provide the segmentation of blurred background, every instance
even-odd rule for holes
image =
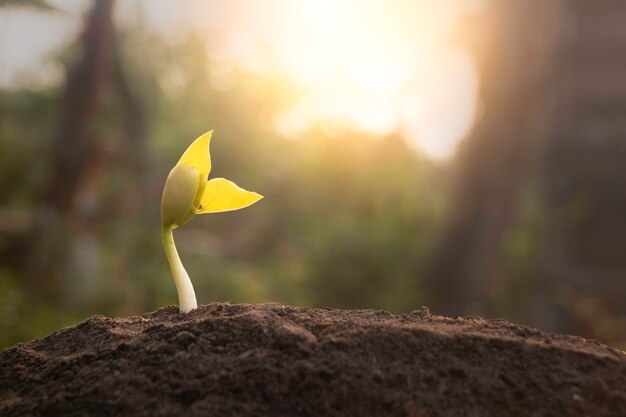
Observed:
[[[177,243],[201,304],[228,300],[234,303],[280,302],[301,306],[384,309],[405,313],[426,304],[437,314],[498,317],[548,330],[590,337],[624,349],[626,343],[626,2],[602,0],[451,1],[303,0],[232,1],[98,0],[0,0],[0,347],[37,337],[95,314],[124,316],[142,313],[178,302],[160,237],[160,196],[167,174],[192,140],[212,128],[213,177],[226,177],[267,197],[251,208],[236,212],[197,217],[175,233]]]

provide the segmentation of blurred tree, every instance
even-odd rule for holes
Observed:
[[[50,278],[44,281],[53,288],[58,285],[60,260],[64,258],[64,253],[67,222],[74,208],[75,198],[79,183],[86,177],[85,172],[91,165],[94,155],[94,134],[92,128],[105,84],[108,77],[113,28],[111,17],[113,4],[113,0],[96,0],[89,16],[86,20],[85,28],[81,36],[80,56],[76,64],[68,71],[62,109],[57,133],[50,149],[52,168],[47,176],[48,182],[43,187],[43,204],[39,204],[40,209],[31,224],[30,232],[14,239],[2,249],[2,257],[9,260],[8,264],[15,265],[21,272],[24,283],[34,293],[44,294],[52,288],[42,284],[40,277],[45,276]],[[40,3],[32,3],[39,8]]]
[[[626,3],[622,1],[606,0],[592,2],[577,0],[566,3],[568,29],[559,50],[562,63],[559,80],[553,85],[560,92],[560,107],[556,116],[557,122],[545,158],[545,175],[542,188],[546,201],[548,225],[544,252],[540,264],[539,278],[547,293],[556,294],[553,300],[542,300],[537,318],[555,316],[549,312],[566,310],[567,315],[560,314],[560,323],[541,323],[565,331],[579,331],[581,327],[586,327],[586,335],[607,337],[606,330],[601,334],[589,333],[594,327],[583,324],[593,322],[594,317],[586,317],[587,305],[595,303],[606,314],[626,317],[626,261],[623,250],[626,246],[626,148],[624,139],[626,135],[626,26]],[[622,324],[613,329],[613,338],[619,337],[626,343],[626,318]]]
[[[495,314],[503,267],[504,250],[503,239],[512,222],[523,189],[536,173],[538,151],[544,145],[549,129],[550,116],[553,111],[554,91],[549,88],[556,75],[554,47],[558,44],[560,15],[559,10],[560,3],[534,0],[521,2],[492,2],[471,26],[472,32],[464,34],[475,57],[480,73],[480,97],[482,110],[471,134],[461,146],[455,159],[452,210],[447,232],[426,273],[434,297],[433,304],[441,312],[448,314]]]
[[[85,29],[81,37],[81,50],[79,59],[75,66],[68,71],[64,96],[64,108],[53,150],[54,167],[51,172],[46,201],[54,211],[65,217],[73,208],[75,195],[83,173],[89,166],[94,154],[94,146],[95,134],[93,130],[94,121],[109,77],[113,40],[113,27],[112,16],[113,0],[95,0],[93,9],[86,22]]]
[[[426,272],[437,309],[448,314],[502,315],[549,330],[580,334],[618,342],[626,340],[626,303],[626,262],[621,249],[626,245],[626,197],[626,169],[623,137],[625,133],[626,85],[623,80],[626,63],[623,52],[626,27],[623,23],[626,7],[623,2],[606,0],[597,2],[576,1],[572,2],[493,2],[462,37],[468,39],[479,67],[481,84],[480,93],[483,109],[470,135],[460,148],[454,165],[453,210],[447,232]],[[527,245],[524,272],[517,274],[510,260],[521,247]],[[525,212],[530,204],[534,206],[532,216],[543,218],[539,223]],[[603,317],[604,326],[594,326],[595,316]]]

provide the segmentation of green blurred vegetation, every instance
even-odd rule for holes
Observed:
[[[177,245],[202,305],[214,301],[245,303],[276,301],[293,305],[341,308],[373,308],[405,313],[426,304],[445,314],[479,314],[592,337],[622,347],[626,340],[626,318],[610,302],[623,279],[593,286],[595,273],[616,259],[597,256],[599,267],[581,270],[587,275],[570,286],[567,277],[551,281],[554,265],[578,267],[581,257],[553,256],[576,238],[571,232],[596,202],[590,191],[579,192],[565,169],[542,170],[537,162],[550,155],[546,144],[508,149],[530,139],[516,123],[535,107],[519,105],[521,93],[500,94],[516,81],[530,79],[517,63],[486,66],[484,100],[507,111],[486,113],[453,161],[434,162],[413,149],[398,135],[373,135],[354,130],[327,130],[323,125],[293,141],[278,135],[271,118],[298,88],[285,79],[248,73],[234,68],[228,89],[211,78],[213,62],[205,40],[193,35],[174,43],[139,25],[115,32],[115,66],[102,88],[96,115],[86,132],[90,143],[68,211],[52,208],[51,178],[64,151],[56,139],[64,115],[66,79],[46,88],[25,85],[0,90],[0,348],[46,334],[95,314],[125,316],[153,310],[177,302],[174,284],[163,252],[160,233],[160,196],[167,174],[193,139],[214,128],[211,149],[213,164],[211,176],[231,179],[242,187],[263,194],[266,198],[248,210],[197,217],[175,233]],[[65,46],[55,58],[69,80],[79,56],[79,43]],[[509,54],[511,40],[525,39],[502,23],[512,39],[486,36]],[[527,123],[539,131],[553,115],[546,112]],[[492,9],[527,8],[497,3]],[[614,228],[610,220],[590,229]],[[577,167],[578,159],[564,162],[565,168]],[[532,100],[546,89],[541,83]],[[620,204],[597,204],[614,210]],[[593,232],[577,236],[584,242]],[[522,52],[516,59],[530,61]],[[535,162],[516,165],[518,159]]]
[[[338,308],[380,308],[406,312],[424,303],[419,281],[415,279],[416,267],[436,240],[446,215],[445,190],[440,169],[412,150],[398,137],[372,137],[356,132],[346,132],[337,137],[326,137],[321,130],[300,141],[280,139],[265,120],[276,82],[238,73],[236,86],[226,92],[214,90],[207,75],[212,64],[199,39],[192,37],[173,48],[155,35],[138,30],[123,35],[123,56],[134,87],[149,113],[150,139],[145,150],[150,159],[144,181],[129,181],[129,144],[125,142],[118,98],[108,92],[94,130],[100,155],[87,171],[91,179],[81,184],[79,194],[95,195],[95,207],[69,220],[71,231],[64,243],[69,248],[58,262],[62,264],[61,282],[51,283],[45,274],[24,281],[21,270],[3,269],[0,275],[1,346],[38,336],[92,314],[132,315],[176,302],[175,289],[161,247],[159,223],[160,192],[166,176],[183,149],[201,133],[214,128],[212,176],[232,178],[244,187],[262,192],[266,198],[251,210],[198,217],[177,233],[177,241],[201,303],[222,300],[237,302],[278,301],[297,305],[330,306]],[[36,222],[43,204],[41,198],[51,164],[51,140],[57,124],[61,86],[51,88],[2,90],[2,134],[0,138],[0,173],[2,210],[26,223]],[[22,231],[16,223],[17,230],[3,230],[1,244],[5,244]],[[186,82],[169,86],[171,73]],[[45,235],[36,242],[46,250]],[[137,183],[148,189],[140,191],[133,188]]]

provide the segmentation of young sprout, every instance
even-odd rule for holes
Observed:
[[[190,279],[178,255],[173,238],[173,230],[189,221],[195,214],[220,212],[236,210],[246,207],[258,201],[263,197],[256,193],[247,191],[239,187],[234,183],[223,178],[216,178],[208,180],[211,164],[209,148],[210,141],[213,130],[196,139],[188,148],[168,176],[164,187],[161,204],[162,232],[163,242],[166,254],[173,275],[178,295],[180,312],[185,313],[197,308],[197,303],[195,293]]]

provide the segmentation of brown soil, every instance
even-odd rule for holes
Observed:
[[[296,308],[277,304],[241,305],[214,303],[182,316],[173,305],[142,316],[122,318],[95,316],[79,324],[34,341],[8,348],[0,354],[0,416],[258,416],[407,416],[626,416],[626,353],[577,337],[547,334],[537,330],[503,321],[477,318],[449,318],[432,315],[425,308],[406,315],[395,315],[382,311]]]

